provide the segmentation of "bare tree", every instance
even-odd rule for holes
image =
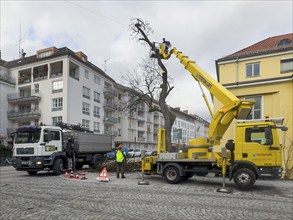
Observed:
[[[154,43],[150,41],[149,34],[153,33],[149,23],[136,18],[132,20],[130,27],[132,34],[133,38],[137,40],[150,47],[150,50],[153,54],[154,59],[147,58],[139,65],[141,73],[134,71],[134,73],[128,73],[124,78],[129,84],[129,85],[135,92],[128,102],[127,107],[129,110],[138,104],[138,103],[142,102],[146,103],[148,107],[150,112],[162,112],[165,122],[164,128],[166,129],[166,138],[167,150],[171,151],[172,147],[171,140],[171,129],[176,117],[171,111],[170,107],[166,104],[166,99],[174,87],[170,83],[171,79],[165,66],[162,62],[159,50]],[[156,104],[156,100],[158,101]]]

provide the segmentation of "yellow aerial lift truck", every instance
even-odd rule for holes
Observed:
[[[200,68],[195,62],[190,60],[175,48],[171,49],[171,44],[163,38],[163,43],[159,45],[160,54],[163,59],[169,59],[172,53],[179,59],[181,63],[191,74],[199,84],[212,118],[209,129],[207,138],[198,138],[190,141],[187,150],[176,153],[167,152],[165,130],[160,128],[158,134],[158,155],[143,158],[142,169],[145,174],[149,174],[154,173],[162,175],[167,182],[174,184],[191,177],[195,174],[199,176],[204,176],[210,173],[220,174],[229,176],[230,181],[232,178],[238,188],[244,190],[250,189],[258,178],[263,178],[280,179],[282,171],[281,162],[282,155],[281,152],[281,145],[278,138],[277,129],[286,131],[288,127],[282,126],[284,118],[268,118],[256,120],[246,120],[255,101],[241,100],[229,91]],[[234,119],[237,119],[235,138],[228,141],[222,148],[222,152],[215,152],[213,146],[220,146],[220,140]],[[219,100],[223,105],[220,109],[213,113],[206,97],[201,87],[201,84],[205,86],[211,94]]]

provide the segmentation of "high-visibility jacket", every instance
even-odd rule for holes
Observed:
[[[116,153],[116,162],[123,162],[124,161],[126,156],[124,151],[118,150]]]

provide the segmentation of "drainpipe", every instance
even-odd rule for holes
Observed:
[[[238,85],[239,79],[239,59],[237,56],[236,61],[236,85]]]

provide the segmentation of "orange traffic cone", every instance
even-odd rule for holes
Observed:
[[[109,182],[110,180],[108,173],[106,169],[106,167],[104,167],[102,171],[98,176],[96,179],[101,181],[102,182]]]
[[[64,175],[65,178],[68,178],[68,172],[66,171]]]
[[[82,175],[81,180],[83,180],[87,179],[85,170],[84,169]]]
[[[77,172],[75,178],[78,179],[79,179],[79,176]]]
[[[73,170],[71,170],[70,175],[69,179],[70,178],[74,178],[74,175]]]

